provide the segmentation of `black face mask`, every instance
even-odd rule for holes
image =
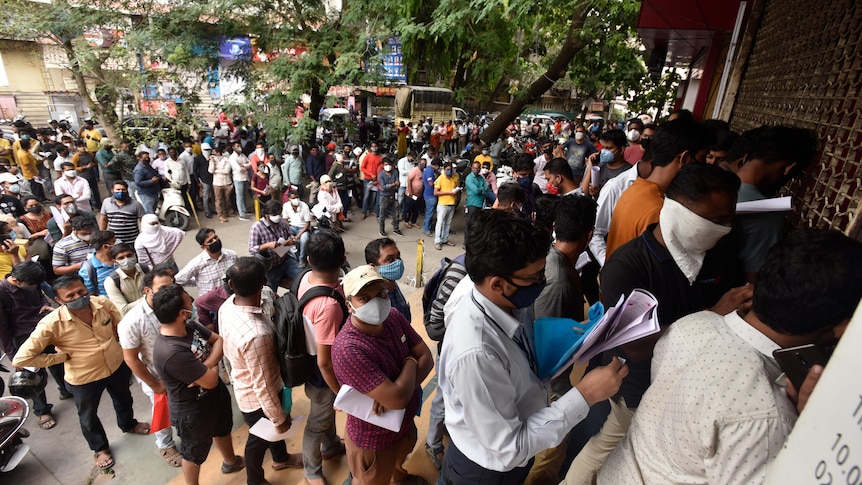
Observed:
[[[222,241],[219,239],[210,244],[208,247],[209,252],[213,253],[217,253],[221,251],[222,247]]]
[[[26,209],[27,212],[34,214],[41,214],[43,211],[43,206],[39,205],[35,205],[37,206],[31,206],[27,208]]]

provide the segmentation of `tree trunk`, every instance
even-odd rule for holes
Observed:
[[[585,2],[576,8],[569,27],[566,39],[559,52],[545,73],[533,82],[525,92],[518,95],[484,131],[480,138],[484,143],[489,144],[498,138],[504,131],[508,124],[518,117],[524,108],[538,99],[556,83],[565,73],[569,64],[576,54],[584,47],[584,43],[577,38],[578,31],[583,27],[587,15],[591,8],[591,3]]]
[[[61,44],[67,56],[69,67],[77,86],[78,93],[96,115],[96,119],[102,124],[109,139],[113,140],[115,144],[119,144],[118,130],[116,128],[117,117],[115,112],[113,106],[105,106],[92,98],[89,93],[84,75],[81,66],[76,57],[71,40],[66,40]]]
[[[507,84],[506,84],[509,78],[505,75],[501,75],[499,80],[490,96],[484,105],[484,111],[492,112],[495,105],[494,104],[496,100],[500,95],[505,88]]]

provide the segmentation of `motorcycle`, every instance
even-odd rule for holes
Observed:
[[[29,437],[29,432],[22,427],[29,414],[29,405],[25,399],[15,396],[0,397],[0,472],[8,472],[16,468],[29,451],[30,447],[23,443],[22,438]]]
[[[178,228],[184,231],[188,229],[191,215],[185,206],[181,191],[178,188],[168,187],[161,189],[161,194],[155,209],[155,213],[161,221],[172,227]],[[136,197],[140,203],[141,200],[136,193]]]

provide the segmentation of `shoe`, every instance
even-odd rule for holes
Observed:
[[[402,231],[399,229],[394,229],[393,232],[398,235],[401,236],[403,236],[404,235]]]
[[[360,221],[365,220],[367,216],[366,214],[362,214],[360,218]]]
[[[245,467],[245,463],[243,457],[236,455],[235,457],[235,461],[233,464],[229,465],[225,463],[222,463],[221,468],[221,473],[225,474],[229,474],[237,472],[241,470]]]
[[[445,245],[454,247],[455,245],[456,247],[456,244],[450,241],[448,241],[444,242]]]
[[[237,218],[241,221],[250,221],[251,219],[245,216],[241,216]]]
[[[350,222],[350,223],[354,222],[353,220],[349,218],[345,218],[342,222]]]
[[[430,232],[424,232],[425,236],[430,237],[434,237],[434,234]]]
[[[455,231],[450,229],[449,234],[456,234],[456,233]]]
[[[205,214],[205,217],[209,219],[212,219],[213,218],[213,214],[209,213]]]
[[[442,245],[438,243],[436,244],[435,245],[435,249],[438,250],[442,250]]]
[[[389,235],[384,231],[380,232],[379,231],[379,235],[382,237],[386,237]]]

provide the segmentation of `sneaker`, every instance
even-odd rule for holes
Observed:
[[[241,221],[250,221],[251,219],[243,215],[244,216],[240,216],[237,218]]]
[[[384,231],[380,232],[379,231],[379,235],[382,237],[386,237],[389,235]],[[394,231],[397,232],[399,231]]]
[[[401,230],[396,228],[396,229],[393,230],[394,233],[400,236],[402,236],[404,235],[402,231]]]

